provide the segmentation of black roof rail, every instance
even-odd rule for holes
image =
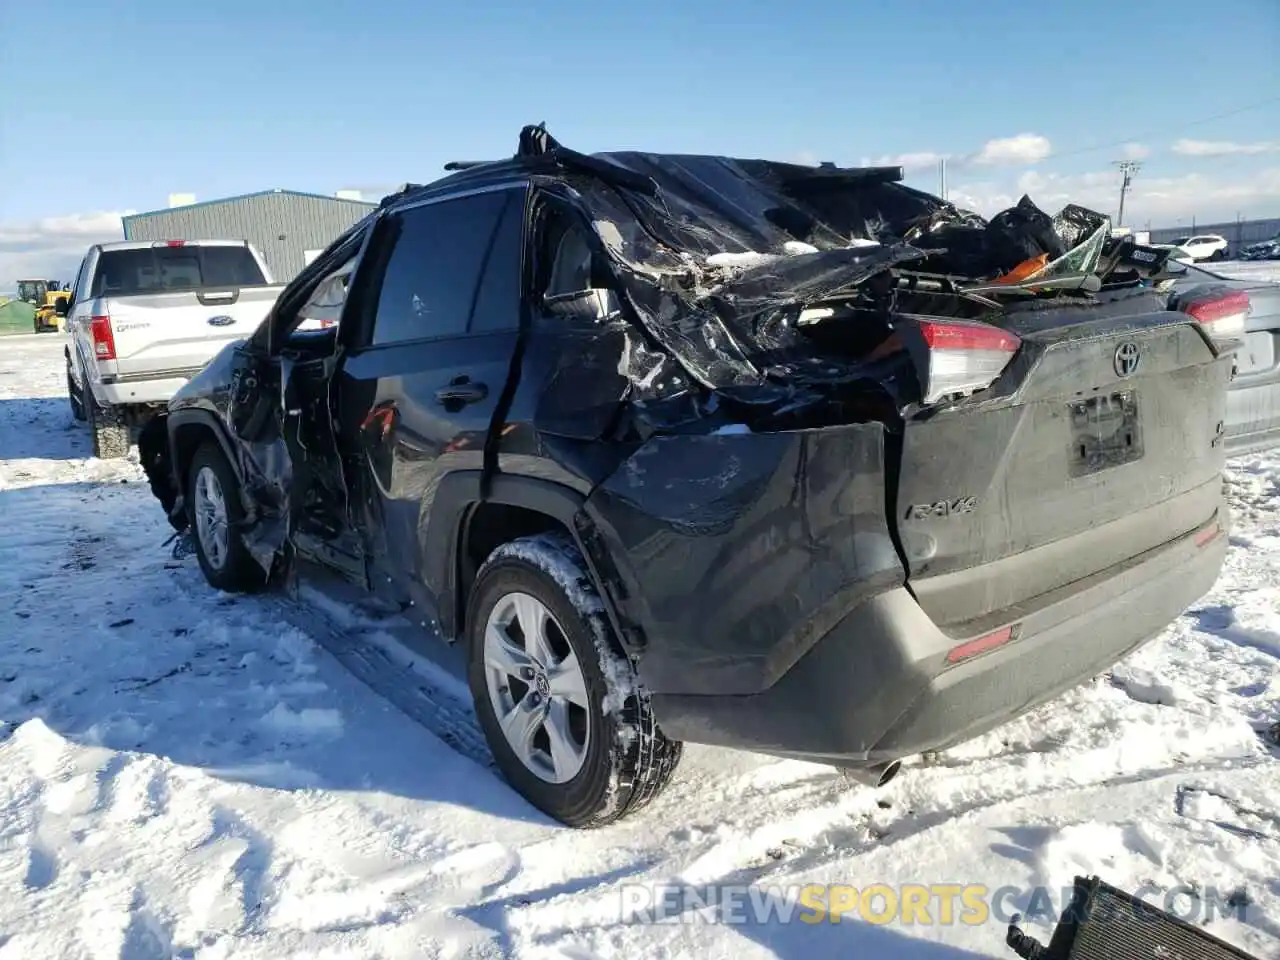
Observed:
[[[422,188],[422,184],[407,182],[398,189],[384,196],[379,204],[379,208],[384,208],[395,201],[409,193]]]
[[[497,161],[451,161],[444,164],[444,170],[451,172],[461,171],[487,165]]]

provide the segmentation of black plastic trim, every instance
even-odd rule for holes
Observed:
[[[599,590],[601,585],[596,565],[578,533],[583,520],[580,514],[585,498],[577,491],[547,480],[517,475],[499,474],[493,477],[486,497],[481,495],[482,470],[461,470],[447,474],[436,487],[424,542],[423,573],[428,588],[437,599],[437,613],[442,633],[447,637],[460,636],[466,600],[461,594],[462,535],[469,512],[482,503],[495,503],[521,507],[544,515],[560,523],[571,533],[587,561],[589,570]],[[606,603],[609,617],[617,630],[616,617],[611,605]]]
[[[198,425],[204,427],[213,433],[243,488],[245,478],[237,452],[219,419],[211,412],[199,409],[184,409],[168,413],[167,421],[171,455],[175,480],[179,481],[178,489],[182,490],[185,486],[180,482],[186,466],[178,461],[176,439],[179,429],[184,426]]]

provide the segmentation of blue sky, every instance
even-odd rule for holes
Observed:
[[[870,0],[693,2],[422,3],[417,0],[211,0],[197,5],[158,0],[46,0],[6,4],[0,18],[0,58],[20,67],[6,75],[0,99],[0,258],[16,256],[18,246],[101,230],[104,216],[164,206],[169,192],[192,191],[202,200],[273,187],[323,192],[433,179],[446,159],[509,155],[521,124],[545,120],[558,138],[581,149],[645,148],[857,163],[913,155],[912,181],[931,190],[938,185],[933,155],[950,155],[952,196],[990,213],[1028,188],[1036,201],[1055,210],[1068,197],[1112,211],[1118,182],[1109,162],[1131,152],[1145,159],[1130,202],[1131,222],[1280,213],[1280,4],[1273,0],[1031,3],[1026,0]],[[66,57],[40,62],[20,49],[33,38],[43,50],[68,49]],[[11,272],[0,259],[0,285]]]

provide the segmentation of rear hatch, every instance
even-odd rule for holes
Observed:
[[[1096,575],[1213,522],[1221,499],[1222,435],[1232,356],[1220,356],[1190,316],[1161,309],[1156,295],[1143,295],[1122,303],[1051,306],[1007,314],[1001,326],[1022,339],[1011,361],[990,389],[947,407],[922,410],[904,424],[893,513],[911,587],[922,607],[940,627],[959,638],[1006,625]]]
[[[106,371],[120,381],[190,376],[230,341],[249,336],[266,315],[283,285],[267,285],[263,271],[247,245],[233,242],[184,243],[170,242],[147,248],[103,251],[99,261],[92,291],[94,317],[110,317],[110,346],[98,348],[101,359],[113,354],[114,370]]]

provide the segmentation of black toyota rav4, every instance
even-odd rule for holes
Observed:
[[[543,128],[525,128],[516,153],[392,195],[302,271],[252,338],[227,348],[184,388],[140,440],[142,460],[175,528],[188,532],[206,578],[221,590],[251,590],[319,562],[399,609],[416,611],[465,652],[476,712],[501,771],[535,805],[570,825],[598,825],[639,808],[666,784],[685,740],[831,763],[872,784],[894,775],[901,758],[966,740],[1099,673],[1166,625],[1213,584],[1226,551],[1222,427],[1232,348],[1213,328],[1220,313],[1172,311],[1152,257],[1112,240],[1106,218],[1074,206],[1050,218],[1027,200],[989,222],[900,183],[900,171],[629,152],[587,155],[561,147]]]

